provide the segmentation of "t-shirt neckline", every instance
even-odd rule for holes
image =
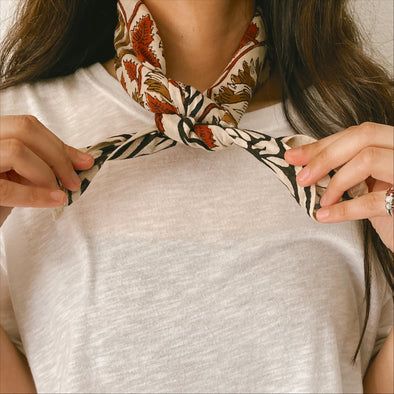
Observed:
[[[101,92],[115,100],[120,105],[129,113],[135,116],[136,112],[141,114],[142,117],[152,116],[154,115],[147,111],[134,101],[130,97],[117,80],[111,75],[108,72],[100,62],[97,62],[88,67],[80,69],[84,76],[90,80]],[[245,113],[241,121],[248,123],[248,120],[257,116],[267,119],[274,117],[279,123],[287,124],[286,120],[283,114],[281,101],[279,102],[268,106]]]

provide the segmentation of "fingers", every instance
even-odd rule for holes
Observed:
[[[308,182],[303,184],[304,186],[314,183],[323,177],[323,173],[327,174],[331,170],[338,167],[362,150],[368,146],[372,146],[390,149],[394,149],[394,130],[392,126],[366,122],[360,125],[351,127],[310,144],[307,144],[297,148],[291,149],[285,152],[285,160],[294,165],[305,165],[310,171],[310,177],[303,179]]]
[[[284,155],[285,160],[291,164],[295,165],[300,166],[307,164],[313,157],[320,153],[323,149],[331,144],[338,139],[343,137],[343,135],[350,132],[351,127],[343,130],[311,143],[287,150]]]
[[[29,186],[23,185],[3,179],[0,179],[0,206],[7,207],[54,207],[62,205],[66,203],[66,196],[64,192],[60,190],[52,190],[35,186]]]
[[[316,213],[316,217],[318,221],[327,223],[347,221],[350,220],[356,220],[381,216],[387,216],[384,200],[385,200],[385,191],[378,192],[369,193],[354,199],[341,202],[334,205],[324,207],[319,209]]]
[[[332,204],[338,201],[345,191],[365,180],[370,176],[374,178],[390,184],[394,184],[393,173],[394,151],[390,149],[377,148],[373,147],[369,147],[364,149],[346,164],[341,167],[331,179],[325,192],[320,201],[320,205],[324,206]]]
[[[78,149],[66,144],[64,144],[65,150],[73,164],[74,167],[78,169],[89,169],[94,162],[94,159],[92,155],[85,153]]]
[[[65,144],[40,122],[35,117],[29,116],[1,116],[1,139],[14,138],[23,142],[28,148],[45,161],[66,188],[75,191],[80,187],[80,179],[74,170],[74,166],[83,169],[90,168],[93,164],[93,158],[86,161],[82,161],[76,149],[68,146]],[[87,155],[88,158],[92,156]]]
[[[55,189],[58,187],[54,173],[46,163],[19,140],[10,138],[2,140],[2,144],[0,146],[0,173],[4,173],[11,170],[11,169],[34,184],[38,186]]]
[[[315,142],[285,152],[285,159],[289,164],[305,166],[297,175],[297,181],[302,187],[314,184],[327,175],[331,170],[336,169],[336,173],[331,179],[325,193],[320,202],[323,208],[317,211],[316,216],[319,221],[328,222],[335,222],[383,216],[387,216],[384,203],[385,191],[373,186],[374,191],[357,198],[332,205],[339,200],[343,193],[364,180],[372,180],[368,185],[372,191],[371,185],[384,184],[392,184],[394,179],[393,169],[394,155],[394,127],[387,125],[366,122],[360,125],[351,127]]]
[[[370,146],[377,146],[388,149],[393,149],[392,142],[391,143],[393,129],[391,127],[391,133],[387,133],[387,129],[384,129],[384,132],[378,134],[374,141],[370,141],[369,145],[365,138],[355,138],[354,133],[348,133],[342,138],[338,139],[320,151],[318,155],[313,157],[311,161],[298,173],[297,180],[301,186],[305,186],[313,184],[317,182],[333,169],[337,168],[353,158],[355,156],[363,149]]]

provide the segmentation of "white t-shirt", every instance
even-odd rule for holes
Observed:
[[[38,391],[44,393],[174,392],[361,393],[363,375],[370,359],[379,349],[392,324],[392,300],[390,291],[379,269],[373,271],[372,302],[369,322],[360,355],[353,367],[351,360],[359,338],[364,316],[363,248],[359,222],[323,224],[313,222],[271,171],[247,152],[234,145],[222,151],[212,152],[179,145],[158,153],[133,159],[106,162],[85,193],[54,222],[51,209],[15,208],[1,229],[3,247],[2,266],[1,323],[12,339],[27,356]],[[153,116],[131,100],[118,82],[98,63],[66,77],[10,88],[1,93],[1,114],[33,114],[65,142],[76,147],[84,147],[111,136],[153,126]],[[264,131],[273,136],[293,135],[279,104],[244,115],[240,127]]]

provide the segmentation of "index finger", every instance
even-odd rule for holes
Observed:
[[[93,158],[83,162],[78,155],[76,149],[68,146],[38,120],[33,116],[17,116],[10,115],[1,117],[1,138],[17,138],[44,160],[49,165],[65,187],[71,190],[77,190],[80,185],[80,180],[74,169],[74,165],[82,169],[90,168],[94,162]]]
[[[393,127],[389,125],[379,124],[371,122],[365,122],[359,125],[348,127],[348,128],[312,143],[304,145],[295,149],[291,149],[285,152],[285,160],[291,164],[300,165],[305,165],[324,150],[330,145],[335,143],[342,138],[350,145],[354,145],[354,148],[358,151],[368,146],[373,146],[390,149],[394,149],[394,138]],[[336,146],[339,146],[337,142]]]
[[[290,149],[286,151],[284,156],[285,160],[291,164],[297,165],[301,166],[307,164],[312,158],[320,153],[326,147],[334,142],[340,138],[345,134],[350,132],[353,126],[318,140],[314,142]]]

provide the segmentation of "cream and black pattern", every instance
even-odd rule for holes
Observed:
[[[81,150],[91,153],[95,159],[93,167],[85,171],[77,171],[81,179],[81,188],[74,193],[60,186],[68,196],[68,206],[76,201],[92,182],[94,177],[107,160],[122,160],[155,153],[182,143],[188,146],[213,151],[223,149],[234,144],[244,149],[271,169],[279,180],[285,185],[296,200],[314,220],[321,196],[335,170],[319,181],[316,185],[301,188],[296,181],[296,175],[302,168],[290,165],[284,160],[284,153],[288,149],[315,141],[312,137],[301,135],[294,135],[275,138],[261,132],[236,128],[254,93],[269,76],[269,65],[267,61],[264,24],[259,9],[253,18],[229,64],[211,88],[202,93],[193,87],[166,77],[166,67],[162,44],[157,27],[150,12],[141,0],[118,0],[118,9],[119,21],[116,29],[114,42],[116,51],[115,66],[117,78],[130,97],[147,110],[155,113],[156,128],[117,135]],[[366,184],[362,182],[345,193],[341,199],[349,199],[367,192]],[[54,218],[58,218],[65,207],[53,209]]]

